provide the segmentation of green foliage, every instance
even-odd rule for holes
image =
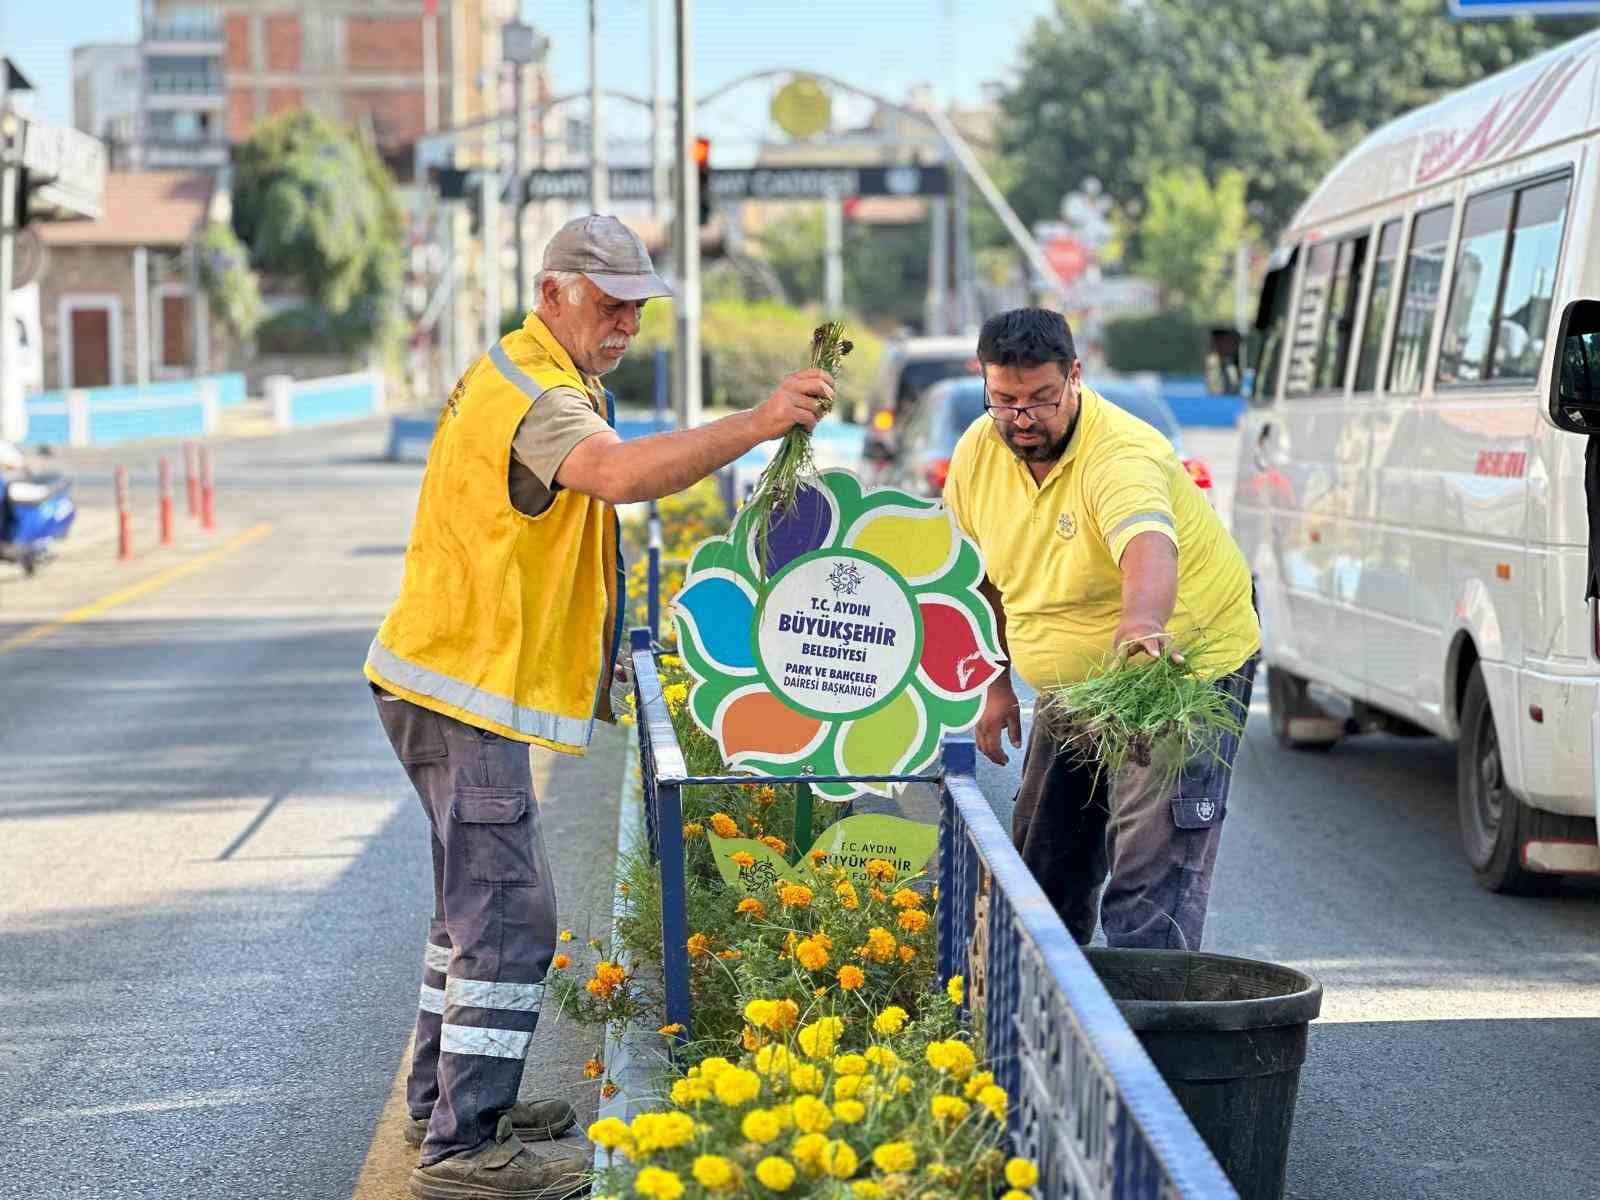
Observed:
[[[1150,180],[1139,228],[1139,253],[1134,263],[1135,272],[1162,284],[1169,307],[1181,309],[1201,321],[1213,319],[1228,310],[1231,300],[1236,247],[1252,242],[1258,235],[1246,216],[1244,175],[1235,170],[1224,171],[1213,187],[1199,167],[1181,167],[1165,170]]]
[[[198,245],[200,282],[209,302],[236,336],[246,340],[254,333],[262,318],[262,304],[258,276],[250,267],[248,250],[229,225],[220,222],[209,225]]]
[[[263,354],[353,354],[368,348],[374,342],[374,332],[359,309],[336,316],[314,306],[300,306],[280,312],[260,322],[256,332],[257,349]]]
[[[846,220],[842,240],[843,289],[846,305],[881,327],[921,326],[928,279],[929,227],[926,221],[905,225],[870,226]],[[790,298],[803,303],[821,303],[824,289],[824,220],[822,207],[813,203],[768,225],[756,238],[763,255],[771,263]],[[862,322],[853,320],[851,328],[859,328]]]
[[[1008,196],[1025,221],[1054,218],[1061,196],[1093,174],[1129,216],[1138,216],[1147,183],[1172,168],[1195,167],[1214,180],[1229,168],[1243,172],[1250,211],[1270,236],[1284,226],[1317,179],[1353,141],[1380,123],[1592,26],[1589,20],[1451,21],[1439,0],[1221,0],[1201,6],[1186,0],[1058,0],[1055,13],[1038,21],[1024,47],[1022,72],[1005,99],[1000,149],[1021,168]]]
[[[233,229],[251,248],[253,265],[262,272],[294,278],[304,289],[310,307],[326,315],[329,328],[364,345],[387,340],[399,332],[403,255],[403,222],[392,182],[375,152],[361,140],[308,111],[286,114],[262,126],[240,150],[235,167]],[[288,323],[298,327],[317,323],[309,317]]]
[[[1180,310],[1146,316],[1122,318],[1108,321],[1104,328],[1104,348],[1108,366],[1114,371],[1125,372],[1148,371],[1181,374],[1197,373],[1203,370],[1208,346],[1209,325]]]

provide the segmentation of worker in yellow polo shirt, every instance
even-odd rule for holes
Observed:
[[[1002,734],[1021,747],[1020,709],[1010,666],[1036,691],[1074,683],[1115,656],[1174,654],[1202,637],[1205,655],[1190,664],[1227,695],[1242,720],[1248,708],[1260,641],[1248,567],[1234,542],[1161,433],[1085,387],[1070,328],[1058,313],[1020,308],[990,318],[976,346],[986,391],[986,414],[965,432],[952,457],[944,498],[960,526],[980,547],[986,566],[985,592],[996,612],[1009,668],[990,687],[976,733],[978,747],[997,764],[1006,762]],[[1098,916],[1111,946],[1199,949],[1237,743],[1231,736],[1177,772],[1131,762],[1113,776],[1060,745],[1045,721],[1035,721],[1024,761],[1013,821],[1013,841],[1079,944],[1091,941]]]

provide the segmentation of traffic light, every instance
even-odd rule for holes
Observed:
[[[696,137],[692,149],[692,157],[697,170],[699,206],[698,215],[699,226],[703,227],[709,223],[712,211],[711,202],[709,156],[710,152],[710,141],[706,137]]]

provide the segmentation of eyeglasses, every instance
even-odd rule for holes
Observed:
[[[1025,414],[1033,421],[1039,421],[1044,419],[1058,408],[1064,400],[1070,381],[1064,379],[1061,394],[1055,401],[1024,405],[998,405],[989,403],[986,383],[984,391],[984,409],[993,420],[1001,424],[1013,424],[1019,416]]]

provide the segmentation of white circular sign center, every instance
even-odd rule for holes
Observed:
[[[764,603],[756,636],[762,668],[775,692],[794,707],[828,718],[863,713],[893,695],[907,679],[919,652],[918,615],[904,587],[884,568],[847,552],[828,552],[796,562],[773,582]]]

